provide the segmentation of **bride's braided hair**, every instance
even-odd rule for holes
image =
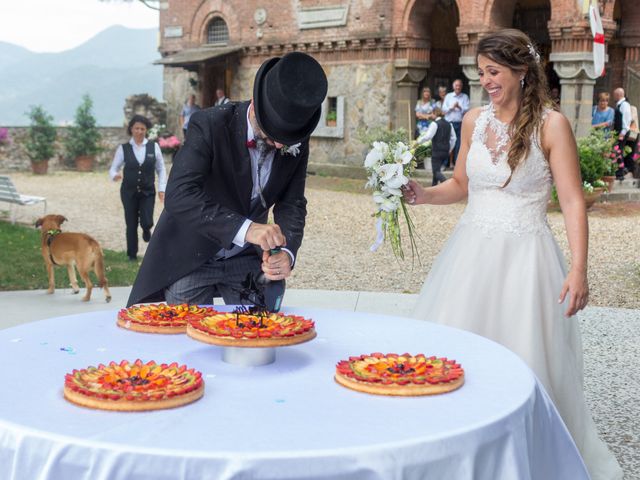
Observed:
[[[509,128],[511,142],[508,153],[508,163],[512,173],[502,187],[506,187],[510,182],[514,172],[518,166],[527,156],[531,147],[531,138],[539,138],[545,108],[554,108],[554,104],[550,98],[545,71],[538,54],[530,38],[524,33],[515,29],[505,29],[487,35],[478,42],[477,55],[482,55],[516,72],[525,73],[522,95],[522,101]]]

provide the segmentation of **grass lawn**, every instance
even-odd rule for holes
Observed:
[[[35,229],[0,221],[0,291],[42,289],[48,288],[48,282],[46,270],[41,251],[41,238],[40,231]],[[103,249],[105,258],[105,273],[110,286],[127,286],[132,284],[137,274],[139,266],[138,262],[129,262],[125,252],[117,252]],[[56,288],[64,288],[69,286],[69,282],[66,267],[55,267]],[[90,275],[93,282],[98,283],[92,271]],[[83,282],[78,275],[79,284],[83,288]]]

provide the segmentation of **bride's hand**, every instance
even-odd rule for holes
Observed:
[[[410,180],[407,185],[402,187],[403,197],[406,202],[411,205],[416,205],[426,203],[425,189],[419,184],[415,180]]]
[[[588,302],[589,291],[586,273],[582,273],[577,271],[571,270],[568,274],[564,282],[559,299],[559,303],[563,302],[568,292],[569,294],[569,305],[567,310],[564,315],[568,317],[575,315],[579,311],[585,308]]]

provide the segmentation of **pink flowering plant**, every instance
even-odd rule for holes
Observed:
[[[174,153],[178,150],[181,145],[181,141],[174,135],[170,135],[172,136],[158,138],[158,143],[163,153]]]
[[[8,128],[4,127],[0,129],[0,145],[10,145],[11,141]]]

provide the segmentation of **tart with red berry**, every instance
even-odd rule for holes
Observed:
[[[158,364],[152,361],[145,363],[138,359],[134,363],[124,360],[119,363],[111,362],[107,365],[92,366],[81,370],[74,370],[65,376],[64,397],[71,402],[88,408],[123,411],[140,411],[173,408],[194,402],[204,394],[204,384],[201,373],[184,365],[180,366],[176,363],[166,364]]]
[[[373,353],[369,355],[363,355],[340,361],[336,367],[335,380],[340,384],[351,389],[371,394],[401,396],[413,396],[437,394],[449,392],[457,389],[464,384],[464,371],[460,365],[454,361],[446,358],[428,357],[422,354],[414,355],[406,353],[402,355],[392,354]]]
[[[178,334],[186,332],[188,321],[195,318],[199,318],[215,312],[212,308],[185,304],[178,305],[156,304],[142,304],[133,306],[121,310],[118,314],[117,321],[118,326],[127,329],[145,333]]]
[[[233,312],[220,312],[197,319],[190,320],[186,333],[191,337],[202,342],[222,346],[245,347],[272,347],[292,345],[302,343],[314,338],[316,334],[313,321],[299,316],[280,313],[270,313],[253,309],[244,309]]]

